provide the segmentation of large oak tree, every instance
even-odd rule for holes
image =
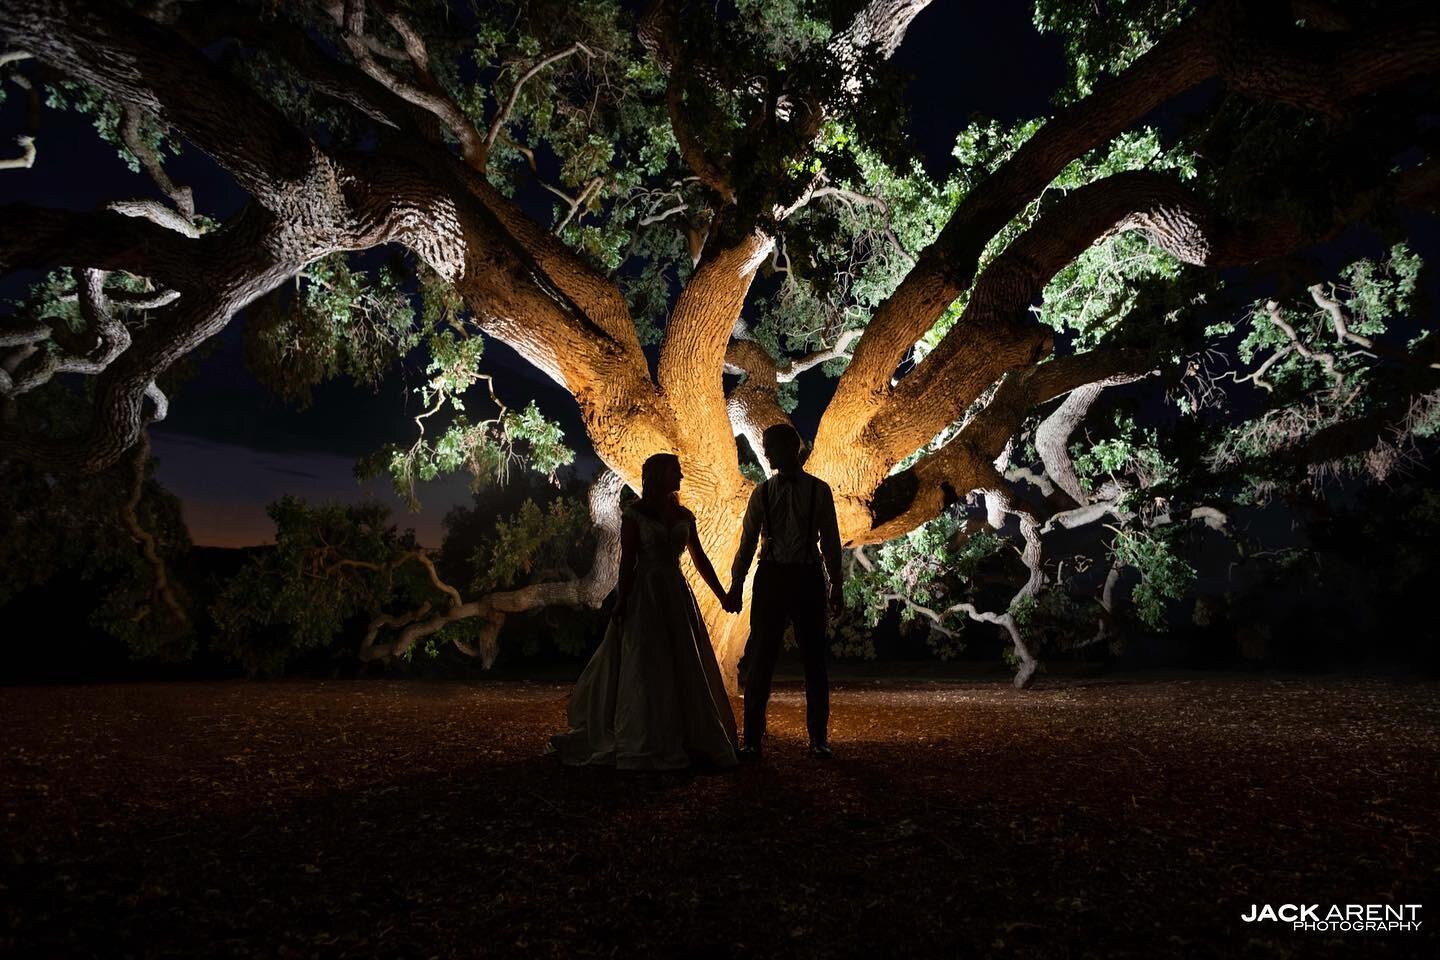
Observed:
[[[1276,338],[1266,367],[1301,362],[1344,378],[1344,369],[1284,312],[1301,267],[1292,255],[1400,207],[1433,210],[1438,179],[1420,119],[1434,113],[1440,18],[1430,4],[1346,2],[1040,3],[1036,21],[1066,36],[1074,72],[1051,118],[1010,128],[955,119],[962,170],[943,184],[930,180],[907,152],[896,79],[885,66],[930,0],[625,5],[515,0],[469,5],[330,0],[296,5],[6,0],[0,11],[0,58],[21,84],[96,113],[101,130],[152,176],[165,200],[122,197],[96,213],[11,206],[0,234],[0,267],[67,267],[72,324],[21,309],[0,327],[4,455],[59,471],[101,471],[116,463],[166,411],[166,372],[248,307],[256,365],[292,392],[338,371],[371,375],[416,339],[393,307],[419,291],[432,359],[426,411],[437,412],[478,381],[479,334],[502,340],[575,397],[592,447],[608,467],[590,502],[602,531],[613,527],[621,482],[637,488],[642,461],[659,450],[678,453],[706,552],[729,562],[766,425],[787,419],[798,377],[819,365],[837,376],[806,466],[834,489],[843,543],[853,549],[894,540],[980,495],[994,528],[1019,531],[1028,577],[1008,609],[951,608],[1006,628],[1028,683],[1038,655],[1014,614],[1045,587],[1044,534],[1129,510],[1125,483],[1088,484],[1072,458],[1071,438],[1104,390],[1166,368],[1178,384],[1207,334],[1196,327],[1197,292],[1256,264],[1289,278],[1255,321]],[[1357,348],[1406,383],[1385,401],[1310,422],[1282,452],[1301,464],[1366,449],[1435,385],[1423,344],[1387,346],[1354,322],[1354,305],[1310,275],[1298,277],[1343,348]],[[506,613],[550,602],[598,604],[614,581],[613,536],[602,536],[595,566],[586,576],[468,599],[437,581],[438,606],[372,629],[366,655],[391,655],[465,616],[498,626]],[[503,409],[494,419],[454,426],[395,450],[386,464],[404,482],[458,462],[489,470],[523,447],[553,465],[556,439],[539,417]],[[250,196],[249,205],[225,223],[208,224],[162,162],[181,142],[205,152]],[[67,432],[28,403],[64,374],[90,378],[90,410]],[[697,589],[729,683],[742,651],[747,618],[727,616]],[[398,279],[357,279],[343,255],[388,246],[403,251]],[[1161,133],[1143,124],[1180,99],[1197,115]],[[44,131],[27,133],[18,166],[45,160]],[[1053,517],[1016,489],[1022,481],[1052,493]],[[1197,501],[1190,516],[1217,525],[1224,516]],[[546,223],[534,191],[559,200]]]

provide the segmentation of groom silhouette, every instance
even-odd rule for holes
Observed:
[[[765,532],[752,597],[750,634],[745,653],[748,667],[744,696],[744,745],[739,752],[741,759],[759,760],[766,723],[766,712],[776,661],[787,621],[793,623],[804,663],[807,725],[811,756],[829,760],[828,730],[829,696],[826,662],[826,572],[830,607],[837,611],[842,603],[839,534],[832,492],[828,484],[800,469],[801,438],[791,425],[783,422],[765,429],[761,442],[766,458],[778,471],[753,490],[744,518],[742,536],[732,566],[730,603],[737,606],[760,532]]]

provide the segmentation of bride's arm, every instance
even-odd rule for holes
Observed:
[[[688,550],[697,571],[705,582],[723,604],[727,602],[727,595],[718,578],[700,542],[693,514],[689,519],[688,529],[689,533],[688,542]]]
[[[638,547],[638,530],[634,519],[627,513],[622,516],[620,543],[620,557],[616,604],[614,610],[613,616],[623,618],[628,597],[633,585]]]

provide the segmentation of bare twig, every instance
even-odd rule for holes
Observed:
[[[1421,365],[1434,369],[1440,369],[1440,363],[1425,364],[1408,353],[1350,330],[1349,320],[1342,304],[1335,298],[1325,293],[1324,286],[1318,283],[1307,288],[1315,303],[1329,316],[1339,342],[1355,344],[1374,355],[1381,355],[1411,366]]]
[[[448,96],[434,79],[428,66],[428,55],[424,42],[403,17],[390,13],[385,18],[406,43],[406,55],[416,70],[419,82],[415,83],[402,78],[377,60],[371,42],[365,35],[365,0],[345,0],[342,27],[342,32],[347,48],[365,73],[401,98],[431,113],[443,122],[459,140],[463,157],[472,168],[484,171],[489,145],[481,136],[465,112]]]
[[[597,176],[586,183],[579,193],[573,200],[569,200],[569,209],[565,216],[554,228],[553,233],[558,236],[591,198],[605,184],[605,178]]]
[[[792,381],[800,374],[824,362],[844,355],[849,348],[862,334],[863,330],[855,329],[842,332],[832,346],[806,355],[791,361],[781,368],[777,368],[776,377],[778,382],[783,383]]]
[[[522,89],[525,84],[547,66],[579,52],[589,58],[595,55],[584,43],[577,41],[568,47],[552,52],[544,57],[523,74],[513,87],[505,104],[497,113],[492,122],[484,141],[485,149],[489,150],[501,134],[504,126],[518,101]]]
[[[1344,386],[1344,376],[1338,369],[1333,354],[1313,350],[1306,345],[1292,324],[1284,319],[1283,313],[1277,301],[1270,300],[1265,303],[1265,309],[1272,323],[1282,330],[1292,342],[1296,351],[1302,356],[1320,363],[1324,367],[1334,383],[1334,387],[1337,392]]]

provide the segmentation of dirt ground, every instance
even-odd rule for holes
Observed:
[[[562,728],[568,686],[554,683],[451,684],[375,681],[0,687],[5,733],[0,748],[0,956],[229,957],[1138,957],[1440,956],[1440,749],[1440,683],[1197,677],[1171,680],[1049,680],[1026,694],[992,682],[838,682],[832,698],[834,761],[813,761],[803,753],[803,694],[782,683],[772,707],[770,756],[760,765],[720,774],[633,774],[562,768],[541,754],[547,735]],[[1420,904],[1421,933],[1320,934],[1240,921],[1253,904]]]

